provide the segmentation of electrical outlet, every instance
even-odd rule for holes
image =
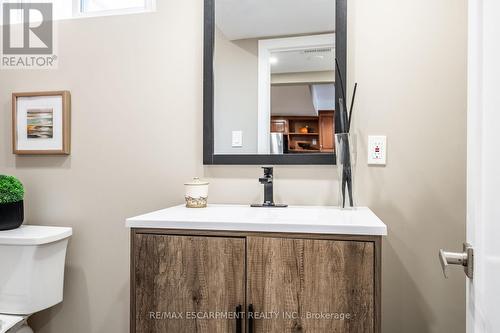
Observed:
[[[368,164],[373,165],[386,165],[387,145],[387,136],[368,136]]]
[[[232,147],[237,148],[242,147],[242,135],[243,135],[242,131],[232,131]]]

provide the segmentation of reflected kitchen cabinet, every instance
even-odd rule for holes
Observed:
[[[271,116],[271,133],[283,133],[288,144],[287,151],[289,154],[300,153],[334,153],[334,111],[318,111],[318,116]]]
[[[334,121],[334,111],[319,111],[320,137],[320,148],[321,152],[334,152],[334,134],[335,130]]]

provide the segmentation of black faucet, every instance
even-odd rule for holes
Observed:
[[[259,178],[259,182],[264,185],[264,204],[252,204],[251,207],[287,207],[287,205],[279,204],[274,204],[273,193],[273,167],[262,167],[264,170],[264,177]]]
[[[274,204],[273,195],[273,167],[263,167],[264,171],[264,177],[259,178],[259,182],[264,185],[264,205],[270,205]]]

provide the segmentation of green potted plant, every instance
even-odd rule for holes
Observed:
[[[17,228],[24,222],[24,188],[21,182],[17,178],[12,176],[0,175],[0,230],[8,230]]]

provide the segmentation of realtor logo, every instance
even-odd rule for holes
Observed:
[[[55,61],[57,58],[54,54],[53,3],[2,3],[3,18],[2,45],[2,55],[1,68],[55,68]]]

